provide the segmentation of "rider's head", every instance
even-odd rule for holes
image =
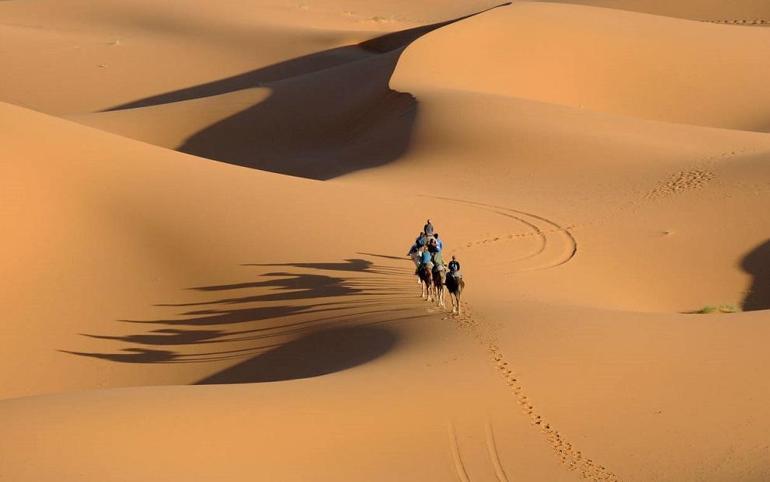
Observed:
[[[453,254],[452,259],[454,261],[456,261],[456,258]]]
[[[434,238],[437,239],[439,238],[439,234],[438,233],[434,233]]]

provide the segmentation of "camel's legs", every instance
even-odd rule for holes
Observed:
[[[453,293],[450,294],[451,297],[452,305],[452,312],[459,315],[460,313],[460,307],[459,294]]]

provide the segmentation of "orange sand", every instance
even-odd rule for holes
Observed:
[[[0,355],[0,481],[371,481],[764,480],[770,477],[768,350],[770,331],[770,221],[764,214],[770,198],[770,30],[767,2],[653,1],[516,2],[496,8],[488,1],[363,2],[339,0],[193,2],[12,0],[0,2],[0,177],[2,349]],[[460,317],[421,299],[405,252],[428,216],[462,266],[467,285]],[[752,18],[753,26],[713,23]]]

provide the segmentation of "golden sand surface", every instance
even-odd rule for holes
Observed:
[[[218,3],[199,0],[0,0],[0,420],[0,480],[12,482],[225,481],[758,481],[770,479],[770,383],[764,369],[770,362],[770,97],[770,4],[763,0],[635,0],[517,1],[503,5],[485,0],[226,0]],[[462,314],[422,299],[407,251],[428,217],[463,268]]]

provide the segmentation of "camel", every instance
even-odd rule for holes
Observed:
[[[418,274],[422,282],[421,287],[421,297],[429,301],[433,301],[433,281],[432,270],[430,266],[422,265],[418,270]]]
[[[446,269],[443,265],[435,267],[433,273],[433,277],[434,291],[437,304],[441,307],[445,307],[444,296],[444,286],[446,283]]]
[[[449,292],[452,299],[452,310],[453,314],[460,314],[461,310],[460,305],[460,297],[465,285],[464,280],[461,278],[456,277],[451,274],[446,277],[446,287]]]

